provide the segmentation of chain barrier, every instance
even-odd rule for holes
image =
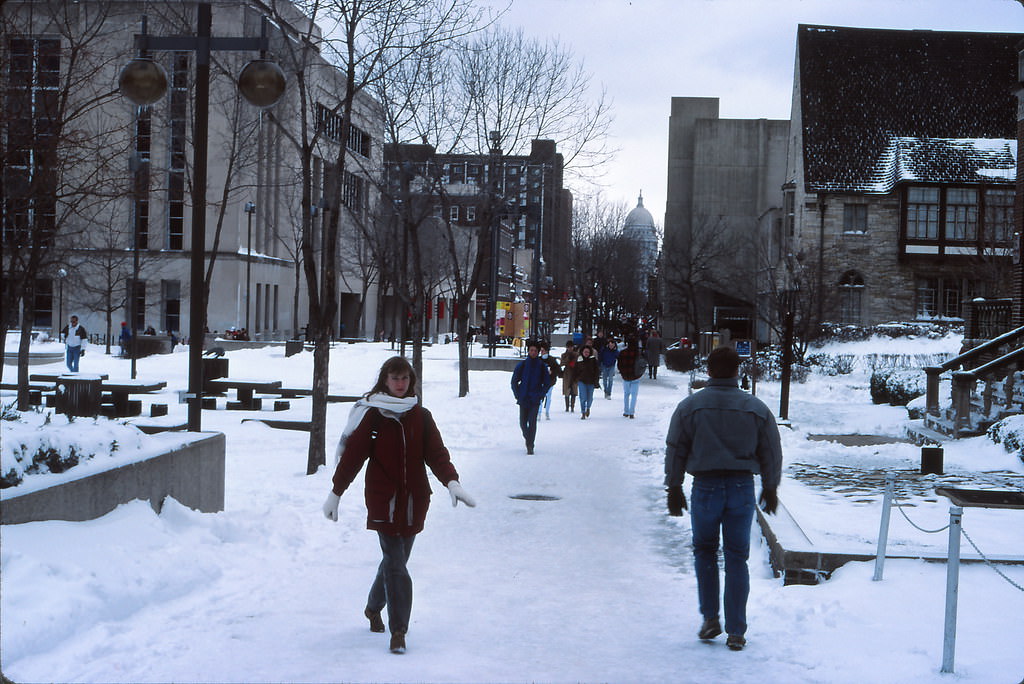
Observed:
[[[1012,586],[1020,591],[1024,592],[1024,587],[1010,578],[1002,571],[984,554],[962,526],[961,527],[961,532],[981,558],[985,564]],[[931,534],[938,533],[948,530],[950,526],[949,524],[934,530],[925,529],[916,524],[910,518],[903,510],[906,505],[894,500],[893,506],[897,508],[910,525],[922,532]]]
[[[1024,586],[1022,586],[1011,579],[1002,571],[988,558],[984,554],[970,537],[966,530],[962,528],[961,530],[963,535],[986,564],[989,567],[1007,582],[1018,590],[1024,592]]]

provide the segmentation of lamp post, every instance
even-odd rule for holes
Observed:
[[[267,18],[263,17],[260,37],[212,37],[212,11],[210,3],[197,3],[197,28],[194,35],[161,37],[148,35],[146,20],[142,22],[142,33],[135,36],[136,48],[144,55],[152,51],[182,51],[196,53],[193,141],[193,186],[190,281],[189,374],[186,398],[188,403],[188,430],[201,431],[202,357],[206,309],[204,279],[204,259],[205,255],[210,66],[210,51],[258,51],[261,59],[250,61],[238,76],[238,89],[246,100],[257,107],[268,107],[276,103],[284,93],[285,79],[280,67],[264,59],[269,43]],[[122,94],[137,105],[151,104],[162,98],[167,89],[167,79],[161,68],[150,58],[140,57],[131,61],[122,71],[119,78],[119,88]]]
[[[63,321],[63,284],[64,278],[69,274],[62,266],[57,272],[59,294],[58,298],[59,306],[58,311],[57,334],[58,342],[60,336],[61,324]]]
[[[500,131],[489,131],[491,162],[490,163],[491,207],[491,261],[487,318],[489,347],[488,356],[493,358],[496,354],[496,334],[495,330],[497,302],[498,278],[498,263],[500,255],[500,216],[498,199],[499,181],[499,162],[502,153]]]
[[[144,179],[148,181],[147,167],[150,162],[137,152],[130,157],[130,169],[132,173],[133,190],[132,194],[133,202],[133,235],[132,239],[133,265],[131,286],[129,290],[129,328],[131,335],[129,341],[130,373],[132,380],[137,378],[137,335],[139,331],[136,324],[138,317],[137,305],[138,299],[137,291],[140,267],[139,258],[140,206],[143,190]]]
[[[254,202],[247,202],[244,207],[244,210],[247,215],[247,251],[246,272],[245,325],[245,330],[247,335],[251,336],[250,317],[251,272],[252,254],[252,222],[253,216],[256,210],[256,206]]]

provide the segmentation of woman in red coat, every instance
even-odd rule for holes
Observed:
[[[337,465],[333,478],[333,487],[323,506],[325,517],[337,522],[339,500],[366,462],[365,495],[368,528],[378,533],[383,557],[369,594],[365,614],[374,633],[386,631],[381,614],[387,606],[391,639],[390,648],[393,653],[404,653],[412,601],[412,581],[407,569],[407,563],[415,537],[423,528],[431,493],[426,471],[428,467],[448,489],[454,507],[460,500],[472,507],[476,503],[460,486],[457,473],[431,414],[419,404],[415,393],[416,374],[406,358],[398,356],[386,360],[373,388],[354,405],[338,446]]]

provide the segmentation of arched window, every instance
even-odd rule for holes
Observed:
[[[839,322],[844,325],[862,325],[862,305],[863,293],[865,286],[863,277],[859,272],[851,270],[846,272],[840,279],[838,283],[839,293]]]

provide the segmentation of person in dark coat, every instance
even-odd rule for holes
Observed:
[[[337,522],[339,500],[368,460],[365,478],[366,528],[377,532],[383,557],[370,590],[364,614],[374,632],[386,631],[381,614],[387,607],[391,635],[390,650],[394,653],[405,653],[412,601],[412,581],[407,568],[407,562],[416,536],[423,528],[431,496],[427,468],[447,487],[453,507],[460,501],[473,508],[475,502],[460,485],[458,475],[431,414],[418,403],[416,395],[416,374],[406,358],[397,355],[384,362],[375,386],[354,405],[338,445],[332,489],[323,506],[324,517]]]
[[[617,360],[617,366],[623,381],[624,412],[623,416],[632,419],[635,415],[635,409],[639,385],[644,370],[645,360],[639,349],[636,337],[627,339],[627,346],[620,354]]]
[[[511,381],[511,387],[520,409],[520,425],[526,445],[527,454],[533,454],[539,409],[541,403],[553,383],[549,367],[539,356],[539,343],[531,340],[528,344],[528,356],[515,367]]]
[[[562,388],[565,404],[565,411],[570,412],[574,411],[578,388],[573,370],[578,356],[574,343],[567,340],[565,352],[561,353],[560,362],[562,369]]]
[[[664,339],[660,336],[656,330],[652,330],[645,343],[644,351],[647,363],[649,378],[653,379],[657,379],[657,372],[660,365],[660,361],[665,349]]]
[[[595,391],[600,385],[600,365],[592,347],[588,345],[582,348],[574,369],[575,377],[577,382],[581,408],[581,420],[587,419],[590,415],[590,410],[592,406]]]

